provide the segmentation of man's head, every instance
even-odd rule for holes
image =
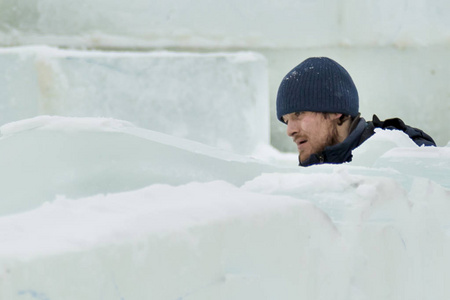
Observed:
[[[309,58],[297,66],[284,77],[279,88],[277,98],[277,118],[288,125],[287,134],[292,137],[299,150],[300,156],[300,161],[304,161],[312,154],[320,152],[326,147],[339,143],[348,135],[348,117],[356,117],[359,113],[359,102],[357,90],[348,72],[336,62],[328,58]],[[345,129],[341,126],[346,123]]]

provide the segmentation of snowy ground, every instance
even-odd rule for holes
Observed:
[[[380,131],[356,151],[354,163],[297,168],[295,154],[282,154],[267,146],[261,146],[252,157],[239,155],[202,144],[137,127],[127,122],[111,119],[54,117],[42,116],[3,125],[0,129],[0,200],[0,299],[327,299],[447,299],[450,295],[447,287],[450,265],[450,146],[433,148],[417,147],[401,133],[394,131]]]

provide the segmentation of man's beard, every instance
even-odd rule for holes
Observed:
[[[335,145],[339,143],[339,136],[337,128],[337,123],[333,122],[329,124],[329,126],[328,135],[324,141],[319,145],[318,145],[313,154],[318,154],[322,153],[325,149],[327,147],[329,147]]]

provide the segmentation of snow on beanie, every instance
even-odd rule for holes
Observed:
[[[307,111],[319,112],[340,113],[352,116],[357,116],[359,111],[359,100],[356,87],[348,72],[343,67],[333,60],[325,57],[314,57],[307,59],[294,68],[283,78],[278,91],[276,105],[278,119],[283,122],[282,116],[289,113]]]

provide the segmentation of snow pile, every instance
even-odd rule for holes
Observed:
[[[316,299],[445,299],[450,296],[446,284],[450,274],[450,220],[450,147],[418,148],[397,131],[380,131],[357,150],[354,163],[297,168],[294,154],[291,168],[266,162],[286,157],[260,149],[257,159],[234,154],[194,142],[136,127],[127,122],[110,119],[53,117],[45,116],[0,126],[0,200],[0,299]]]

